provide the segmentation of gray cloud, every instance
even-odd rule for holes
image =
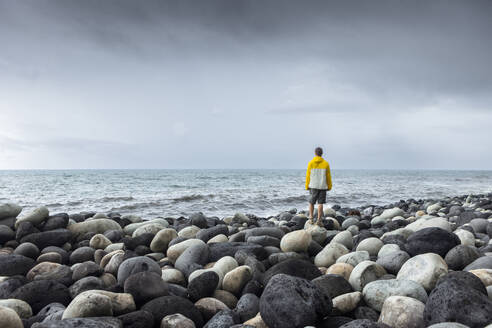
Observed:
[[[37,167],[25,145],[11,140],[31,140],[54,167],[81,167],[81,163],[94,167],[193,167],[199,165],[205,167],[303,167],[314,145],[323,144],[336,167],[363,168],[490,168],[492,155],[482,153],[483,141],[491,138],[492,108],[492,44],[489,40],[492,30],[490,1],[305,1],[144,1],[76,1],[72,0],[20,1],[0,0],[0,91],[0,122],[6,122],[1,138],[0,168]],[[91,149],[91,162],[83,161],[85,153]]]

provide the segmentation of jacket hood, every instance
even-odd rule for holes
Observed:
[[[320,156],[316,156],[311,160],[314,162],[322,162],[323,160],[324,159]]]

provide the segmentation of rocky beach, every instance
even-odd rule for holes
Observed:
[[[423,200],[409,199],[386,205],[351,208],[336,206],[324,210],[323,227],[310,224],[304,211],[289,209],[269,218],[240,213],[227,217],[209,217],[199,212],[183,217],[141,218],[138,213],[121,215],[116,212],[51,213],[44,205],[26,213],[21,206],[10,203],[0,204],[0,328],[73,328],[77,327],[112,328],[268,327],[272,328],[317,327],[323,328],[390,327],[492,327],[492,193]]]

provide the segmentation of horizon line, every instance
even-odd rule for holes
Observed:
[[[0,169],[0,171],[105,171],[118,170],[122,171],[143,170],[152,170],[156,171],[161,170],[186,171],[200,170],[205,171],[231,170],[235,171],[246,170],[270,170],[274,171],[283,170],[305,170],[305,168],[17,168],[13,169],[10,168],[6,169]],[[378,171],[382,170],[389,171],[492,171],[492,168],[450,168],[331,168],[331,170],[362,171]]]

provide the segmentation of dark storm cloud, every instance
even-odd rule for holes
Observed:
[[[188,165],[188,158],[179,145],[196,149],[207,166],[238,165],[221,155],[221,150],[238,144],[243,152],[232,154],[245,167],[276,166],[279,162],[296,168],[311,151],[302,152],[294,162],[280,151],[278,144],[287,142],[291,147],[310,149],[313,143],[324,143],[342,167],[367,167],[357,162],[363,158],[373,167],[420,167],[416,157],[426,158],[424,167],[490,167],[491,157],[477,155],[479,141],[492,137],[487,128],[492,122],[492,41],[492,1],[190,1],[82,1],[66,0],[16,1],[0,0],[0,88],[6,95],[0,102],[0,118],[14,122],[3,134],[19,144],[46,139],[57,154],[61,147],[55,141],[69,137],[75,140],[104,140],[102,149],[115,149],[114,162],[134,167],[147,166],[160,167]],[[454,144],[476,161],[460,160],[447,143]],[[331,127],[318,130],[309,129],[303,134],[290,132],[302,127],[319,125]],[[104,159],[95,160],[93,166],[105,165]],[[125,155],[147,159],[129,161]],[[245,130],[241,135],[237,129],[238,124]],[[441,149],[445,155],[436,154],[435,148]],[[21,165],[21,158],[9,166]],[[259,165],[255,155],[263,159]]]

